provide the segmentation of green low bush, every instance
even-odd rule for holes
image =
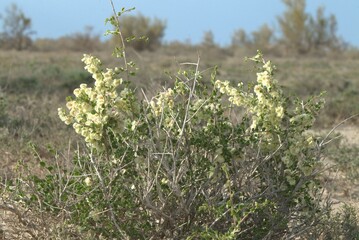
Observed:
[[[156,18],[152,19],[148,17],[139,14],[137,15],[124,15],[121,22],[121,25],[111,23],[115,26],[116,32],[119,26],[121,31],[121,32],[127,44],[126,45],[131,47],[137,51],[143,51],[147,50],[152,51],[161,46],[161,42],[163,37],[166,26],[165,21]],[[117,47],[122,44],[116,36],[114,36],[110,43]],[[131,11],[131,9],[125,11]],[[124,12],[120,14],[121,16]]]
[[[181,69],[174,77],[173,87],[164,87],[151,97],[132,88],[128,79],[131,75],[128,67],[135,67],[131,61],[123,67],[111,69],[103,67],[101,61],[94,56],[84,55],[85,68],[92,76],[94,84],[83,83],[73,91],[74,96],[67,98],[66,108],[59,108],[59,116],[64,123],[73,127],[77,134],[83,137],[86,147],[84,152],[76,151],[70,164],[61,163],[58,152],[51,150],[55,156],[54,162],[45,162],[35,150],[43,172],[11,183],[8,191],[20,202],[35,212],[56,216],[63,228],[76,229],[77,238],[92,235],[93,239],[301,239],[316,239],[328,235],[332,230],[327,224],[333,224],[330,206],[323,197],[323,191],[318,175],[321,170],[322,149],[323,144],[307,131],[311,128],[324,102],[321,96],[300,100],[286,96],[275,79],[276,67],[259,53],[249,60],[255,64],[257,71],[257,80],[246,86],[240,82],[234,87],[227,81],[217,80],[216,69],[209,76],[199,70],[199,61]],[[348,210],[351,219],[343,228],[350,229],[350,235],[355,234],[355,215]],[[55,231],[53,225],[51,234],[58,233],[63,238],[76,238],[65,231]]]
[[[71,174],[59,173],[57,169],[50,167],[50,174],[43,178],[34,178],[35,186],[48,210],[57,212],[64,208],[70,213],[69,219],[86,230],[95,232],[106,238],[137,239],[261,239],[286,238],[309,235],[320,227],[320,221],[326,210],[320,204],[321,187],[317,178],[317,172],[320,166],[320,148],[313,137],[305,132],[312,124],[323,103],[321,98],[317,97],[304,101],[292,101],[286,98],[274,78],[275,66],[259,54],[250,59],[258,65],[257,82],[251,87],[240,84],[235,88],[226,81],[217,80],[215,70],[208,81],[197,69],[178,72],[173,88],[166,88],[149,100],[146,95],[141,99],[137,98],[134,90],[118,75],[122,72],[117,69],[103,69],[100,60],[85,54],[83,61],[95,80],[93,88],[83,84],[74,91],[75,99],[68,98],[67,109],[59,109],[60,118],[67,124],[72,125],[77,133],[83,136],[90,154],[76,156]],[[59,182],[67,188],[58,190]],[[60,199],[58,191],[62,192]]]
[[[25,93],[34,92],[40,90],[41,88],[40,84],[37,78],[32,76],[27,76],[29,77],[20,77],[18,78],[5,80],[1,82],[3,87],[4,85],[8,92],[13,93]]]
[[[63,83],[61,84],[61,88],[65,89],[69,92],[72,92],[74,88],[75,88],[81,84],[82,83],[86,82],[90,83],[92,80],[91,75],[85,72],[79,71],[73,71],[65,74]]]

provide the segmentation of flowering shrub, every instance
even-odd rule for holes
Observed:
[[[63,109],[59,109],[59,117],[67,124],[72,124],[76,132],[84,137],[89,146],[99,149],[103,149],[104,145],[102,142],[104,130],[113,119],[119,120],[118,117],[124,112],[129,109],[128,104],[124,99],[129,98],[130,91],[126,88],[118,94],[117,91],[118,86],[122,84],[122,79],[116,79],[115,77],[119,70],[107,69],[104,71],[100,70],[101,61],[93,56],[85,55],[82,61],[86,64],[85,69],[92,74],[93,79],[95,79],[95,85],[93,88],[89,87],[85,84],[81,84],[80,87],[74,90],[75,100],[69,99],[66,105],[69,111],[68,115]]]
[[[306,101],[286,99],[274,77],[276,68],[270,61],[265,61],[259,52],[255,57],[249,59],[258,65],[257,81],[249,88],[240,83],[234,88],[229,81],[218,80],[214,70],[209,81],[197,69],[180,71],[172,88],[165,88],[151,99],[144,95],[142,99],[136,97],[135,92],[122,80],[118,69],[102,69],[100,60],[92,56],[84,55],[85,69],[93,75],[95,83],[92,88],[83,83],[74,92],[75,98],[69,98],[65,109],[59,109],[59,116],[65,123],[72,126],[78,134],[82,135],[91,152],[89,156],[78,157],[75,162],[76,174],[71,177],[83,179],[66,188],[63,194],[75,203],[67,210],[73,213],[71,219],[85,228],[96,232],[107,238],[111,237],[147,239],[151,238],[192,239],[277,239],[308,235],[318,230],[325,212],[318,194],[321,188],[317,178],[317,172],[320,166],[320,150],[314,137],[305,131],[311,127],[324,101],[318,96]],[[85,194],[86,198],[78,198]]]

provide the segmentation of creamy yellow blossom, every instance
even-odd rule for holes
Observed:
[[[284,114],[284,108],[282,106],[278,106],[277,108],[276,106],[275,112],[276,110],[276,114],[278,118],[283,118]]]
[[[312,146],[314,144],[314,140],[313,136],[309,136],[306,140],[309,146]]]
[[[172,117],[168,117],[165,119],[165,123],[164,124],[166,128],[170,129],[174,126],[174,122],[175,123],[173,118]]]
[[[167,111],[173,112],[174,111],[173,106],[174,108],[174,93],[173,89],[169,88],[168,89],[162,92],[161,92],[149,102],[149,107],[151,107],[152,111],[153,112],[155,116],[160,116],[162,112]]]
[[[108,113],[121,112],[126,106],[124,99],[128,96],[129,92],[126,88],[121,92],[121,96],[118,96],[117,91],[117,87],[122,83],[122,79],[117,79],[114,69],[106,69],[104,72],[101,68],[101,63],[98,58],[85,54],[82,60],[85,64],[85,69],[91,74],[95,81],[94,87],[90,87],[85,83],[80,84],[79,88],[75,89],[73,92],[76,98],[67,102],[66,106],[69,112],[59,108],[58,112],[60,119],[69,125],[72,124],[76,132],[82,135],[88,144],[94,147],[98,147],[102,145],[101,142],[104,130],[104,126],[108,123],[109,117]],[[118,114],[111,114],[112,117],[118,117]]]
[[[266,62],[263,59],[263,71],[258,73],[257,74],[257,83],[253,88],[254,95],[246,93],[243,89],[243,83],[238,83],[238,88],[231,87],[228,81],[223,81],[217,80],[215,83],[215,87],[223,94],[227,95],[230,102],[237,106],[244,106],[252,115],[252,123],[249,129],[254,129],[259,125],[263,126],[266,129],[275,129],[280,127],[280,123],[283,117],[284,117],[283,98],[281,98],[281,93],[276,86],[276,82],[273,78],[273,72],[275,67],[272,65],[270,61]],[[255,61],[260,62],[261,56],[259,55],[253,58]]]
[[[134,121],[136,120],[132,121],[131,125],[131,129],[133,132],[136,128],[138,124],[138,121]]]
[[[73,92],[76,97],[79,97],[81,92],[80,89],[76,88]]]
[[[92,181],[90,177],[86,177],[84,181],[85,185],[87,186],[91,186],[92,185]]]
[[[68,103],[67,101],[66,107],[70,110],[71,110],[74,104],[74,101],[69,101]]]
[[[260,84],[268,89],[271,87],[271,79],[272,81],[271,77],[267,71],[265,71],[263,72],[257,73],[257,82],[260,83]]]
[[[246,94],[245,92],[241,91],[243,89],[241,89],[243,85],[241,83],[237,85],[239,89],[234,88],[229,85],[229,81],[223,81],[217,80],[215,83],[215,87],[219,89],[219,90],[222,94],[226,94],[229,98],[228,99],[231,103],[237,106],[242,106],[247,104],[249,99],[250,99],[250,95]]]
[[[66,110],[64,110],[61,108],[58,109],[58,114],[60,118],[66,125],[70,125],[71,124],[73,120],[72,117],[67,115],[65,111]]]

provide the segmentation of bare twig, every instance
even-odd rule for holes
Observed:
[[[330,140],[326,142],[326,140],[338,127],[342,125],[349,120],[354,118],[358,116],[359,116],[359,112],[358,114],[353,115],[345,119],[332,128],[322,141],[320,142],[319,147],[320,147],[324,146],[332,141],[333,140]]]

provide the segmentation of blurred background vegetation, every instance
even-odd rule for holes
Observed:
[[[245,49],[250,53],[259,49],[266,54],[274,55],[283,57],[288,56],[300,55],[311,56],[325,56],[330,53],[342,53],[355,50],[337,35],[337,22],[336,17],[332,14],[326,14],[324,7],[319,7],[314,15],[310,14],[306,11],[306,0],[281,0],[285,6],[285,11],[279,16],[277,16],[277,26],[269,26],[266,22],[257,30],[249,33],[241,28],[239,28],[233,32],[230,46],[222,47],[222,50]],[[0,16],[2,30],[0,33],[0,49],[5,50],[15,49],[20,51],[22,50],[37,51],[90,51],[111,49],[119,44],[113,39],[109,39],[101,42],[100,35],[93,33],[93,27],[89,26],[85,27],[82,32],[78,32],[68,36],[64,36],[57,39],[37,38],[31,38],[37,33],[32,28],[32,22],[31,17],[27,16],[17,5],[11,4]],[[160,19],[147,17],[139,13],[138,15],[130,14],[122,16],[121,23],[121,31],[128,43],[127,45],[138,51],[154,51],[164,45],[173,45],[174,42],[163,44],[162,41],[166,27],[166,22]],[[214,34],[210,30],[203,33],[202,47],[220,47],[216,44]],[[188,43],[182,43],[182,44],[198,48]]]

